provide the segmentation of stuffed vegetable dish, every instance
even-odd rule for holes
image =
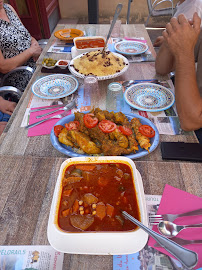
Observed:
[[[134,224],[129,221],[124,219],[121,214],[121,210],[125,210],[137,219],[140,220],[140,212],[133,180],[133,175],[129,165],[122,163],[92,163],[78,164],[74,164],[69,166],[65,169],[63,178],[62,179],[61,196],[58,214],[58,226],[64,231],[70,232],[89,231],[129,231],[138,228]]]
[[[54,128],[54,133],[60,143],[72,147],[73,151],[77,152],[78,154],[99,155],[112,156],[127,155],[131,153],[135,153],[140,149],[146,149],[149,153],[150,145],[151,147],[150,139],[155,136],[155,130],[151,126],[142,124],[138,118],[134,118],[130,120],[121,112],[111,112],[97,108],[95,108],[89,113],[85,113],[76,112],[74,121],[69,122],[64,125],[56,125]]]

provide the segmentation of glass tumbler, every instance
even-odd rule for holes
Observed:
[[[121,24],[121,20],[117,20],[112,31],[111,36],[112,37],[116,38],[120,37],[120,32]],[[112,20],[109,22],[112,23]]]
[[[122,111],[124,103],[123,98],[123,89],[121,84],[117,82],[113,82],[108,85],[107,97],[106,102],[106,108],[107,110]]]
[[[86,36],[96,36],[96,27],[94,25],[90,25],[85,28]]]
[[[84,81],[84,100],[86,104],[96,107],[99,107],[100,93],[99,85],[98,84],[98,80],[96,76],[92,75],[87,75],[89,76],[85,76]]]

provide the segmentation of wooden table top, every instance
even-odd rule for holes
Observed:
[[[39,76],[45,75],[41,73],[41,61],[47,55],[47,51],[54,39],[53,34],[37,62],[38,66],[26,90],[0,139],[0,226],[0,245],[49,245],[47,237],[47,228],[49,213],[56,181],[61,164],[67,157],[53,148],[50,141],[49,135],[28,138],[26,129],[20,127],[31,93],[31,86]],[[202,167],[200,163],[180,162],[166,162],[162,161],[160,150],[160,145],[154,152],[140,159],[134,161],[142,177],[145,194],[161,195],[166,184],[168,184],[197,196],[202,197],[202,191],[201,187],[202,179]],[[65,254],[64,259],[63,269],[74,270],[76,269],[87,270],[113,270],[113,256],[93,256]],[[138,63],[131,64],[128,71],[116,80],[143,79],[148,79],[158,78],[155,72],[154,62],[148,62],[146,63]],[[147,41],[150,49],[155,57],[155,53],[148,35],[143,25],[122,25],[121,30],[121,36],[144,37]],[[174,136],[163,135],[159,136],[161,141],[173,141],[198,142],[195,136],[192,132],[191,134]],[[95,25],[97,34],[106,36],[110,25]],[[58,25],[56,29],[72,28],[76,28],[85,30],[86,25]],[[102,89],[106,89],[110,81],[102,81],[98,83]],[[63,55],[67,58],[71,55]]]
[[[120,37],[142,37],[146,40],[149,47],[149,48],[154,56],[156,55],[155,51],[152,45],[151,41],[144,25],[142,24],[133,24],[129,25],[123,24],[122,23],[120,33]],[[63,24],[58,24],[55,29],[54,32],[59,30],[61,29],[74,28],[82,30],[82,31],[86,32],[89,27],[94,27],[97,36],[104,36],[106,39],[110,26],[109,24],[79,24],[75,25]],[[44,57],[51,57],[53,56],[55,60],[64,59],[71,59],[71,58],[70,54],[64,53],[57,53],[59,54],[53,53],[47,53],[48,50],[51,44],[53,44],[54,40],[57,40],[53,33],[49,40],[48,44],[46,45],[37,62],[37,64],[41,64]]]
[[[0,155],[25,156],[30,155],[38,157],[65,157],[65,155],[54,149],[50,141],[50,136],[46,135],[33,137],[27,137],[27,129],[20,127],[21,123],[31,95],[31,85],[40,77],[48,74],[41,73],[41,63],[44,57],[48,56],[60,59],[66,59],[70,58],[70,54],[47,54],[48,50],[55,38],[53,33],[50,39],[37,62],[38,66],[24,93],[3,134],[0,138]],[[143,62],[141,63],[130,63],[129,69],[122,75],[115,79],[118,81],[123,81],[133,79],[133,80],[150,79],[165,79],[168,77],[158,77],[155,72],[154,62]],[[153,55],[155,58],[155,53],[151,41],[145,28],[142,24],[135,25],[121,25],[121,37],[129,36],[130,37],[142,37],[146,40]],[[177,135],[173,136],[165,135],[160,135],[160,141],[173,141],[194,142],[198,142],[198,141],[194,133],[188,133],[185,135]],[[160,143],[156,150],[148,155],[137,160],[141,160],[162,161],[160,149]],[[94,25],[96,29],[96,34],[99,35],[106,36],[109,29],[109,25]],[[76,28],[84,30],[90,25],[67,25],[61,24],[56,27],[56,30],[68,28]],[[99,87],[102,89],[103,99],[106,99],[106,92],[108,84],[114,80],[106,80],[104,81],[99,81]],[[78,80],[82,83],[82,78]]]
[[[47,237],[47,228],[49,213],[56,181],[61,164],[66,159],[62,158],[45,157],[47,158],[26,156],[22,157],[1,156],[0,159],[0,224],[0,245],[49,245]],[[134,162],[142,177],[145,194],[162,194],[166,183],[180,189],[196,195],[202,198],[202,191],[201,187],[202,179],[202,167],[200,163],[188,163],[141,161]],[[64,264],[63,269],[73,270],[77,269],[88,270],[102,269],[113,270],[113,260],[112,256],[105,256],[77,255],[65,254],[64,259]]]

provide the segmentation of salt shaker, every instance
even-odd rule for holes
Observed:
[[[100,95],[100,91],[98,83],[98,80],[96,76],[92,75],[87,75],[89,76],[85,76],[84,81],[84,102],[88,105],[92,105],[90,106],[94,107],[92,106],[97,107],[99,106]]]
[[[108,85],[107,97],[106,104],[106,108],[107,110],[122,111],[124,103],[123,100],[123,91],[122,86],[121,84],[117,82],[113,82]]]

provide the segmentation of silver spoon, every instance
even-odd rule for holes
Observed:
[[[125,87],[126,87],[130,86],[133,82],[134,84],[134,80],[128,80],[130,81],[126,81],[121,84]]]
[[[158,230],[164,235],[168,237],[172,237],[177,236],[180,231],[187,228],[195,228],[202,227],[202,224],[186,225],[176,225],[176,224],[169,221],[162,221],[160,222],[159,222],[158,226]]]
[[[171,254],[186,267],[189,269],[193,269],[193,267],[197,265],[198,261],[198,257],[197,253],[194,252],[183,247],[161,235],[151,230],[136,219],[130,215],[125,211],[122,211],[122,216],[123,214],[124,218],[128,219],[132,222],[137,225],[150,235],[165,249]]]

